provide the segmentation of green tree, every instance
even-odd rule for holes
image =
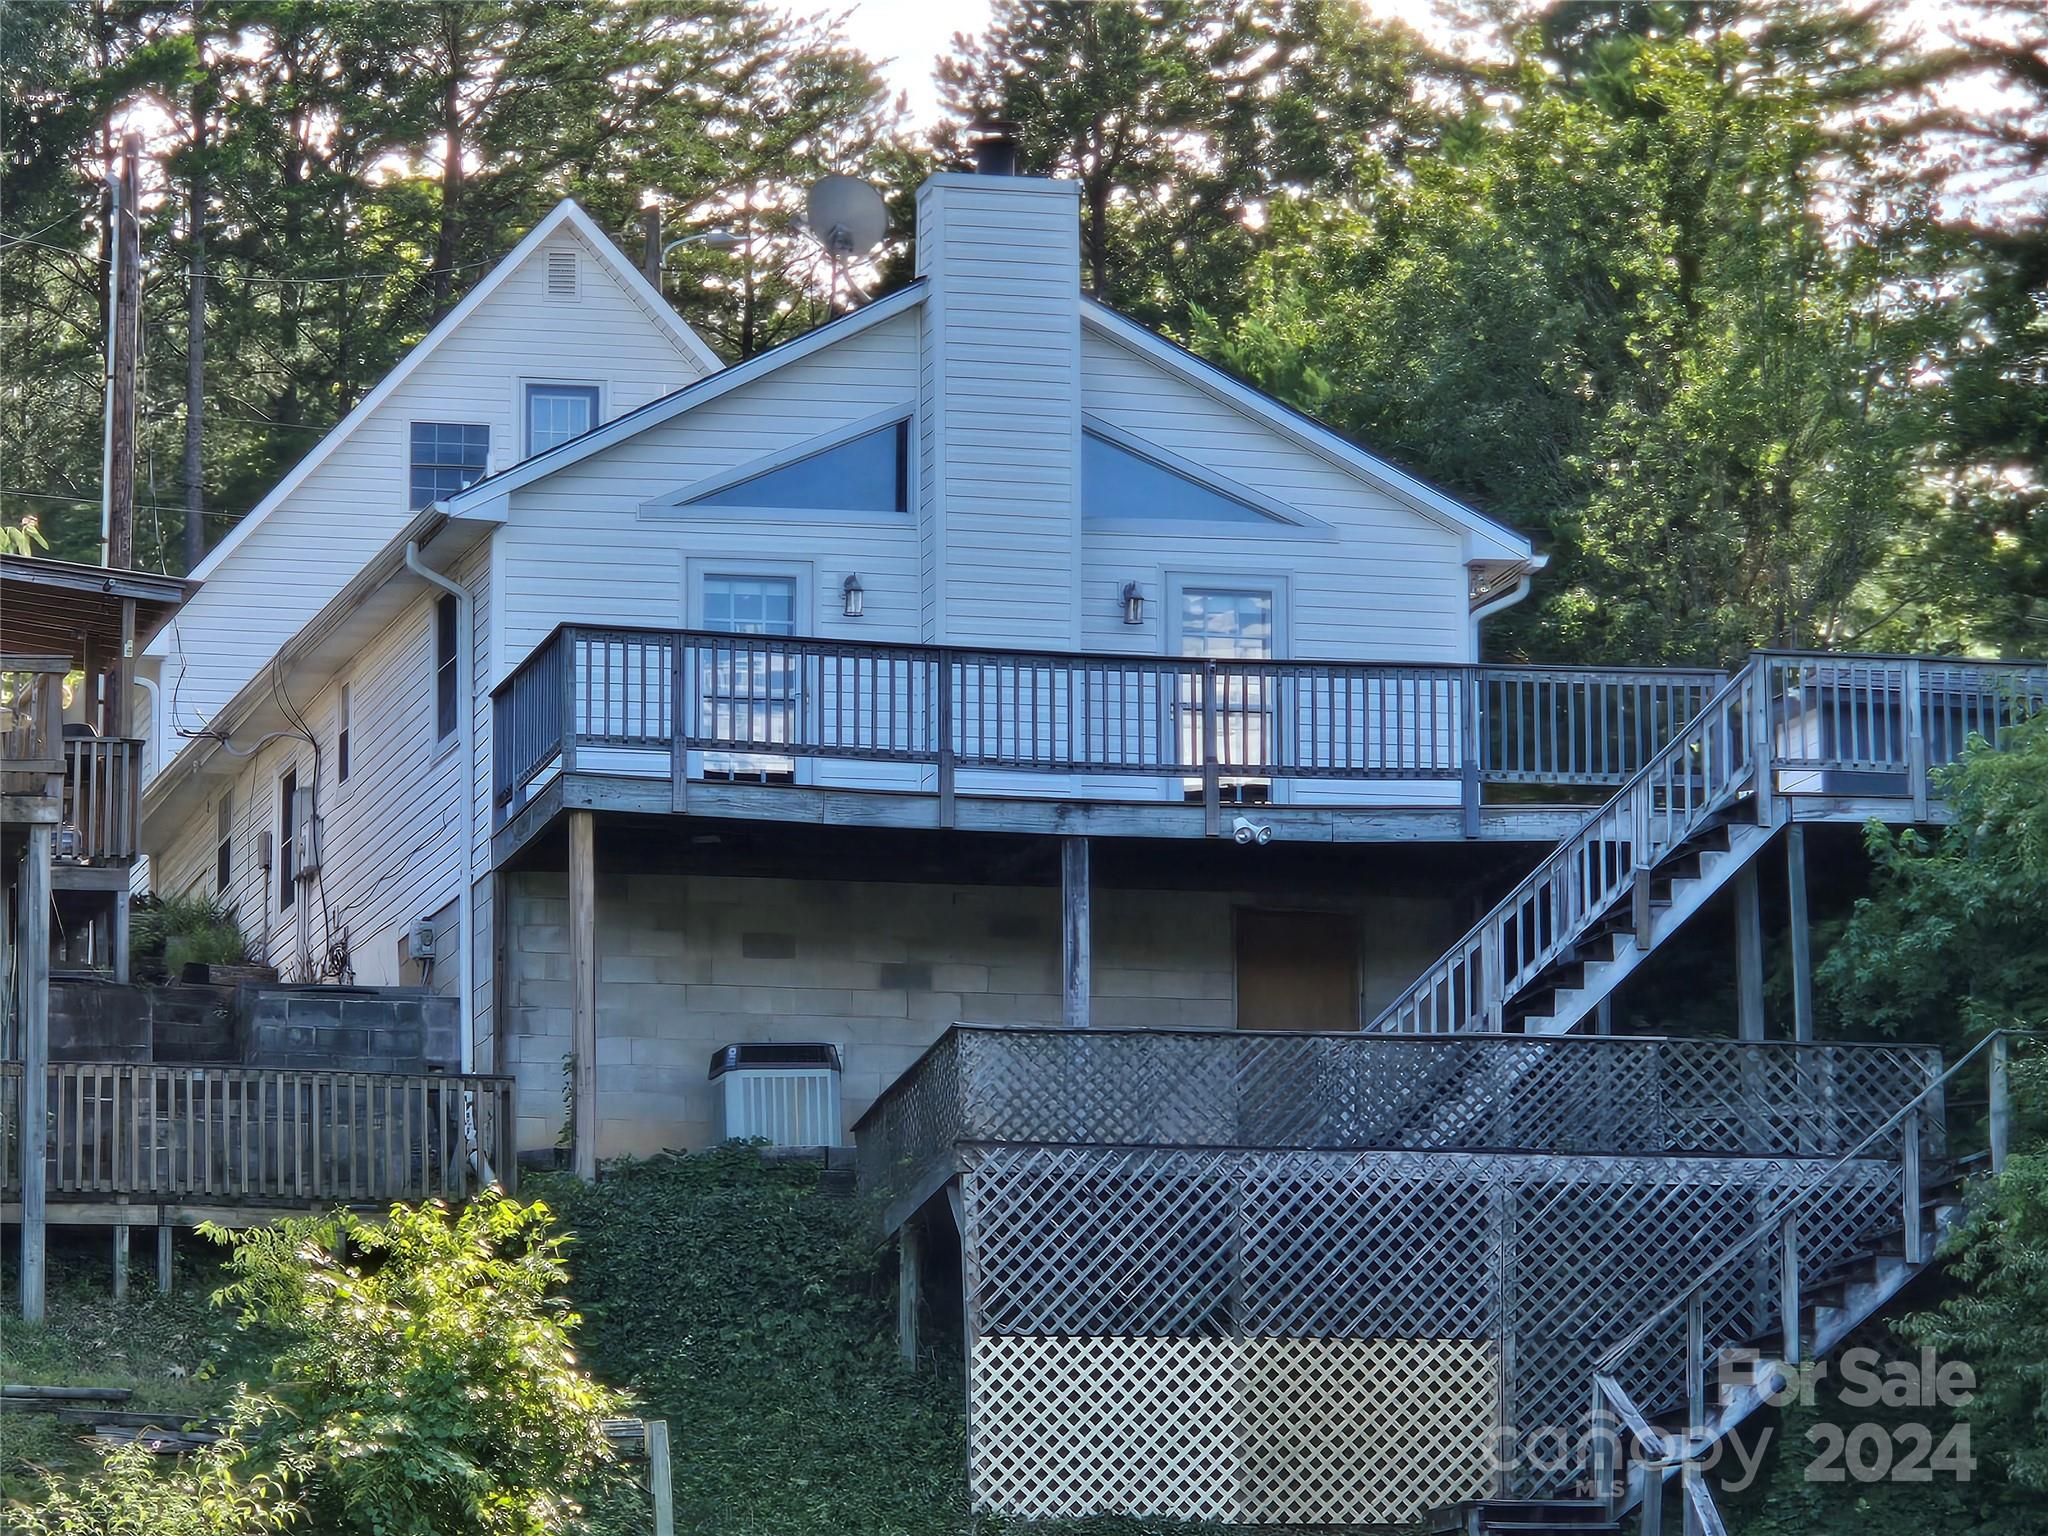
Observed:
[[[1873,823],[1866,838],[1876,869],[1873,892],[1857,904],[1840,938],[1816,973],[1818,982],[1854,1036],[1877,1032],[1917,1039],[1967,1040],[1995,1028],[2048,1028],[2048,891],[2048,711],[2007,729],[1997,747],[1974,740],[1960,762],[1938,773],[1951,821],[1936,838],[1910,828],[1893,833]]]
[[[1412,33],[1371,20],[1342,0],[1256,0],[1219,9],[1170,0],[1099,6],[1076,0],[1002,0],[980,38],[956,37],[954,55],[940,62],[941,95],[951,117],[938,139],[940,154],[958,161],[973,123],[1006,120],[1017,133],[1024,172],[1073,178],[1081,188],[1083,273],[1092,293],[1145,320],[1183,331],[1193,308],[1234,314],[1237,279],[1262,244],[1258,218],[1266,199],[1285,193],[1340,193],[1372,178],[1434,140],[1438,116],[1417,87],[1431,66]]]
[[[1286,390],[1276,339],[1293,344],[1335,423],[1497,514],[1546,536],[1554,559],[1537,601],[1509,614],[1496,643],[1562,657],[1653,662],[1730,657],[1760,643],[1811,644],[1853,637],[1865,580],[1928,503],[1920,470],[1933,412],[1917,366],[1963,322],[1937,278],[1953,265],[1927,199],[1848,109],[1882,95],[1899,61],[1867,15],[1769,4],[1576,8],[1502,39],[1515,53],[1436,155],[1341,207],[1308,200],[1274,210],[1275,237],[1252,276],[1250,314],[1205,328],[1200,344]]]

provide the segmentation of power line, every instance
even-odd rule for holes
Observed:
[[[502,260],[506,252],[487,258],[443,267],[335,274],[270,276],[246,272],[236,273],[210,268],[202,275],[205,282],[237,282],[258,285],[285,286],[315,286],[334,283],[387,281],[395,279],[415,280],[491,266]],[[101,265],[108,264],[105,257],[23,236],[0,236],[0,252],[19,246],[29,246]],[[159,282],[176,279],[192,280],[192,272],[166,263],[152,274],[152,281]],[[163,261],[163,253],[159,252],[157,258]]]

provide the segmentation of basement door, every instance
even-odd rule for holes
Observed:
[[[1241,1029],[1356,1031],[1360,1023],[1361,926],[1355,913],[1241,908],[1235,912],[1236,1026]]]

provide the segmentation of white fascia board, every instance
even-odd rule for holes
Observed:
[[[698,379],[676,391],[612,421],[477,482],[440,504],[451,518],[474,518],[480,507],[675,418],[696,407],[917,306],[926,295],[923,280],[747,360]]]
[[[666,304],[640,274],[617,251],[585,212],[566,198],[544,218],[364,396],[357,406],[322,438],[196,566],[188,579],[203,581],[363,423],[419,367],[554,233],[566,225],[573,229],[642,306],[662,322],[662,329],[693,361],[714,371],[721,366],[716,356]],[[159,636],[146,649],[146,654],[165,655]]]
[[[1181,377],[1215,399],[1254,418],[1326,461],[1369,482],[1414,512],[1465,537],[1465,560],[1529,560],[1534,550],[1527,536],[1469,507],[1228,374],[1097,301],[1082,305],[1082,324]]]

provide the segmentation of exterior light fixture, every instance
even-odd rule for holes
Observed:
[[[860,618],[864,611],[864,591],[857,574],[849,573],[842,584],[843,613],[845,617],[852,619]]]
[[[1143,608],[1144,600],[1137,581],[1133,580],[1125,583],[1120,594],[1123,607],[1123,622],[1128,625],[1140,625],[1143,621]]]

